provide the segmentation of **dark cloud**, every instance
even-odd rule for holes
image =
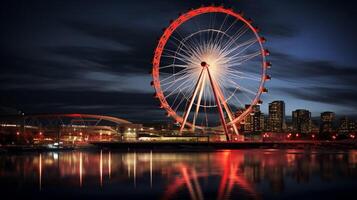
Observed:
[[[5,103],[11,108],[16,108],[25,112],[28,114],[35,113],[94,113],[113,115],[126,118],[132,120],[136,120],[143,119],[147,116],[151,116],[155,120],[160,119],[165,119],[165,112],[157,107],[159,107],[159,103],[153,98],[151,92],[150,94],[123,92],[105,92],[87,91],[89,92],[67,91],[35,90],[12,90],[5,93],[0,100],[0,104]]]
[[[337,62],[335,58],[326,58],[317,53],[313,55],[316,59],[306,58],[305,52],[298,52],[294,55],[281,47],[287,43],[291,49],[303,44],[307,52],[311,46],[323,48],[324,41],[318,41],[323,37],[330,38],[331,47],[340,47],[331,49],[339,60],[348,60],[355,51],[354,7],[348,2],[341,3],[336,0],[327,2],[322,0],[315,1],[295,0],[290,1],[250,0],[235,1],[231,0],[217,1],[174,1],[154,0],[149,2],[145,0],[133,1],[76,1],[20,1],[14,0],[3,3],[0,9],[2,29],[0,33],[0,64],[1,68],[0,79],[0,90],[3,94],[0,98],[0,105],[17,108],[29,112],[83,112],[112,114],[129,119],[139,120],[149,115],[156,119],[162,119],[163,111],[156,107],[157,103],[152,97],[153,90],[149,87],[152,56],[158,38],[162,33],[162,28],[167,27],[170,20],[176,18],[178,14],[201,5],[209,5],[211,2],[244,11],[245,15],[254,19],[254,24],[261,28],[263,35],[269,39],[267,44],[272,46],[270,59],[273,63],[273,68],[269,71],[272,75],[271,89],[299,99],[336,105],[352,105],[354,110],[357,106],[353,101],[357,92],[355,88],[357,69],[351,62]],[[312,32],[321,37],[316,38],[316,43],[310,44],[300,37]],[[269,99],[281,99],[281,96],[274,96]],[[281,82],[274,85],[274,78]],[[294,99],[289,99],[289,103],[294,104]],[[294,84],[299,86],[292,90]],[[282,83],[287,87],[281,88]]]
[[[347,66],[336,63],[330,61],[322,60],[306,60],[300,59],[291,55],[286,54],[273,51],[273,52],[269,58],[274,65],[273,69],[271,71],[272,75],[277,78],[289,81],[290,80],[299,82],[303,81],[310,82],[318,82],[321,84],[336,84],[341,85],[347,87],[351,87],[357,83],[357,79],[355,78],[357,75],[357,66]]]
[[[284,88],[278,88],[278,89],[299,99],[316,102],[336,105],[340,106],[347,107],[353,112],[356,112],[357,104],[355,100],[356,98],[357,100],[357,93],[353,92],[349,89],[326,87],[320,87],[316,86],[318,87],[306,87],[294,89]]]

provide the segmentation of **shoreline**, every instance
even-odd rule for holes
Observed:
[[[49,148],[42,146],[24,146],[18,145],[0,146],[0,153],[15,152],[50,152],[59,151],[57,152],[66,151],[78,151],[115,150],[113,151],[149,150],[161,152],[166,151],[176,152],[195,151],[208,151],[244,149],[290,149],[313,150],[352,150],[357,149],[357,141],[275,141],[253,142],[180,142],[121,142],[92,142],[84,146],[72,146],[57,148]]]
[[[353,149],[357,149],[357,142],[333,141],[288,141],[280,142],[266,141],[264,142],[200,142],[196,143],[190,142],[96,142],[90,143],[96,146],[103,149],[126,149],[130,148],[135,149],[151,149],[155,150],[166,149],[176,150],[199,149],[211,150],[228,149],[322,149],[326,148],[346,150]]]

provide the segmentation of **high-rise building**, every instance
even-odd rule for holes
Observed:
[[[330,138],[330,134],[334,131],[333,123],[335,118],[335,113],[331,112],[322,112],[320,118],[321,121],[320,126],[320,137],[323,138]]]
[[[356,133],[356,122],[352,120],[350,120],[349,123],[349,131],[354,133],[355,131]]]
[[[284,101],[274,101],[270,103],[269,102],[269,107],[268,126],[268,130],[274,132],[282,132],[285,126],[285,105]]]
[[[266,127],[266,118],[263,112],[262,114],[261,112],[260,117],[260,127],[259,131],[261,132],[265,131]]]
[[[244,126],[246,119],[244,119],[244,120],[239,123],[241,124],[236,124],[239,132],[244,132]],[[235,113],[235,117],[239,117],[243,112],[244,114],[245,108],[240,107],[240,109],[239,107]]]
[[[354,133],[356,130],[356,125],[354,120],[350,120],[348,117],[344,116],[345,117],[340,118],[338,131],[339,133],[339,134],[347,136],[350,133]]]
[[[348,134],[350,130],[349,129],[349,119],[345,116],[341,118],[340,121],[338,130],[339,134],[346,135]]]
[[[298,109],[292,112],[292,124],[293,132],[298,133],[305,135],[306,135],[311,132],[311,113],[307,110],[302,109]]]
[[[252,112],[246,117],[244,125],[244,131],[247,132],[261,132],[262,130],[262,125],[264,125],[264,121],[262,124],[261,120],[261,116],[265,117],[264,116],[261,112],[260,110],[260,106],[258,105],[254,105],[252,108]],[[246,105],[246,109],[249,108],[249,105]]]
[[[260,107],[259,105],[254,105],[253,107],[253,111],[251,117],[252,115],[252,126],[253,132],[259,132],[261,128],[260,127],[260,118],[261,114]]]

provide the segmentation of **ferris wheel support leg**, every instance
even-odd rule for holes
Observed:
[[[230,140],[226,123],[224,116],[223,110],[217,93],[217,87],[211,76],[209,69],[208,67],[207,70],[209,78],[214,95],[216,103],[217,103],[217,107],[219,112],[221,123],[223,127],[226,137],[227,141],[231,141]]]
[[[180,128],[180,134],[181,134],[184,128],[187,121],[187,119],[188,117],[193,104],[199,88],[199,86],[202,80],[202,75],[204,71],[204,67],[201,71],[195,87],[191,100],[187,109],[184,115],[183,121]]]
[[[223,97],[224,97],[222,92],[218,86],[217,89],[219,98],[221,101],[223,105],[225,110],[226,110],[228,117],[230,121],[233,121],[233,116],[231,111],[224,99]],[[239,135],[239,134],[236,124],[232,124],[233,129],[235,134],[238,135]]]
[[[203,74],[204,72],[203,77],[201,83],[199,87],[199,94],[197,102],[196,110],[194,116],[192,127],[192,130],[195,131],[195,128],[196,120],[200,106],[201,101],[204,88],[205,81],[206,77],[206,73],[204,71]]]

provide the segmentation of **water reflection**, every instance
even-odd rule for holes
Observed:
[[[108,151],[90,152],[58,152],[14,154],[1,154],[0,159],[0,184],[5,194],[24,195],[26,194],[16,192],[25,190],[27,196],[36,197],[44,197],[48,192],[57,191],[61,195],[70,197],[93,194],[107,196],[130,197],[134,199],[144,196],[150,199],[191,199],[195,200],[212,199],[230,199],[241,198],[246,199],[287,198],[286,194],[293,194],[315,190],[319,191],[341,189],[338,185],[343,184],[344,190],[348,191],[357,186],[357,151],[341,152],[307,152],[299,150],[255,150],[233,151],[223,151],[204,153],[156,153],[151,151],[145,152],[112,152]]]

